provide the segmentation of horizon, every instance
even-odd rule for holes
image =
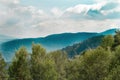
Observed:
[[[52,35],[66,34],[66,33],[76,34],[76,33],[102,33],[102,32],[105,32],[109,30],[117,29],[116,30],[120,28],[110,28],[110,29],[107,29],[99,32],[63,32],[63,33],[49,34],[44,36],[38,36],[38,37],[22,37],[22,38],[19,38],[19,37],[8,36],[8,37],[16,38],[16,39],[29,39],[29,38],[44,38]],[[7,35],[2,35],[2,36],[7,36]],[[0,35],[1,35],[1,34]]]
[[[32,38],[43,37],[54,34],[69,33],[88,32],[103,32],[103,31],[115,28],[119,28],[120,24],[120,0],[115,0],[117,1],[111,0],[83,0],[85,1],[77,0],[63,0],[59,1],[55,0],[49,1],[51,0],[33,0],[9,0],[10,1],[5,0],[1,0],[0,3],[0,12],[1,10],[0,17],[1,18],[0,25],[0,34],[17,38]],[[10,15],[7,14],[9,13]]]

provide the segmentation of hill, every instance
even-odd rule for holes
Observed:
[[[93,42],[96,42],[97,38],[95,41],[94,38],[90,40],[86,41],[89,37],[90,38],[97,36],[104,35],[112,34],[112,35],[114,34],[116,29],[111,29],[100,33],[90,33],[86,32],[72,33],[68,33],[56,34],[50,35],[46,37],[34,38],[18,39],[13,40],[5,42],[0,45],[0,50],[3,54],[3,55],[6,59],[7,60],[11,60],[11,59],[13,56],[15,52],[15,50],[16,50],[22,46],[25,46],[30,53],[31,51],[32,43],[35,42],[33,43],[38,43],[42,45],[45,49],[46,48],[47,51],[52,51],[64,48],[68,46],[70,46],[77,43],[81,43],[82,46],[80,48],[82,49],[80,49],[76,52],[75,53],[75,54],[79,51],[80,51],[80,52],[84,50],[84,48],[87,49],[85,46],[91,47],[91,42],[94,47],[97,45]],[[70,54],[73,54],[74,54],[74,51],[73,53],[72,53],[71,48],[70,52],[71,50]],[[73,49],[75,49],[74,47]],[[99,42],[99,39],[98,40]],[[88,45],[85,45],[86,44]]]
[[[4,42],[5,42],[15,39],[15,38],[9,36],[1,35],[0,36],[0,44]]]
[[[100,45],[102,38],[105,36],[100,35],[102,36],[98,36],[90,38],[82,42],[75,44],[71,46],[69,46],[65,48],[62,49],[62,51],[64,51],[69,55],[67,56],[72,57],[79,54],[88,49],[97,48],[95,47],[99,46],[99,43]]]
[[[3,43],[2,42],[1,49],[1,50],[6,59],[9,60],[12,58],[15,52],[15,50],[16,50],[22,46],[24,46],[28,48],[26,49],[30,52],[31,52],[31,48],[33,41],[34,43],[38,43],[41,44],[45,49],[46,47],[47,51],[51,51],[64,48],[64,47],[75,44],[76,43],[83,41],[89,38],[97,35],[99,33],[64,33],[62,34],[58,34],[50,35],[46,37],[39,38],[35,38],[21,39],[17,39],[13,40]]]

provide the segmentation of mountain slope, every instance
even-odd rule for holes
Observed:
[[[110,29],[108,30],[107,30],[98,34],[96,35],[98,36],[95,36],[84,41],[73,45],[71,46],[66,47],[61,50],[65,51],[68,55],[70,57],[72,57],[78,54],[79,54],[84,51],[90,48],[96,48],[98,45],[99,47],[99,45],[101,41],[105,34],[106,35],[114,35],[116,30],[118,29]]]
[[[102,36],[98,36],[90,38],[82,42],[75,44],[71,46],[69,46],[65,48],[62,49],[62,51],[64,51],[69,55],[67,56],[72,57],[78,54],[79,54],[84,51],[91,48],[97,48],[95,47],[99,46],[99,43],[100,45],[102,38],[105,36],[100,35]]]
[[[116,30],[118,29],[113,28],[115,29],[110,29],[100,33],[100,35],[114,35]]]
[[[0,44],[4,42],[5,42],[15,39],[15,38],[9,36],[1,35],[0,36]]]
[[[64,48],[64,47],[75,44],[76,43],[83,41],[89,38],[97,35],[99,33],[64,33],[62,34],[58,34],[52,35],[42,38],[34,38],[22,39],[18,39],[10,41],[3,43],[2,42],[1,49],[1,50],[6,59],[9,60],[12,58],[15,52],[15,50],[16,50],[22,46],[28,47],[27,48],[30,53],[31,51],[31,46],[34,41],[34,43],[38,43],[40,44],[48,50],[46,51],[51,51]]]
[[[93,47],[96,47],[97,44],[97,39],[95,38],[96,40],[94,40],[94,38],[90,40],[86,41],[89,38],[96,37],[94,36],[106,35],[111,34],[113,35],[115,33],[116,29],[112,29],[99,33],[89,33],[85,32],[73,33],[68,33],[58,34],[50,35],[46,37],[38,38],[33,38],[21,39],[17,39],[2,43],[0,46],[0,50],[3,54],[3,55],[6,59],[7,60],[11,60],[11,59],[13,56],[15,52],[15,50],[16,50],[22,46],[25,46],[30,53],[31,51],[31,46],[34,41],[34,43],[38,43],[41,44],[45,49],[46,47],[47,51],[51,51],[64,48],[65,47],[70,46],[74,44],[82,42],[81,45],[83,46],[79,47],[81,49],[77,49],[78,51],[72,53],[72,51],[70,51],[70,54],[79,54],[76,52],[80,52],[86,49],[87,49],[86,46],[91,47],[93,44]],[[71,49],[71,50],[75,49],[76,51],[76,48],[75,48]],[[100,41],[98,38],[98,42]],[[86,40],[85,41],[85,42],[82,41]]]

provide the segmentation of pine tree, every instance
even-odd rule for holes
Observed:
[[[28,60],[29,56],[28,55],[28,51],[27,53],[26,48],[22,47],[16,52],[16,53],[14,58],[9,68],[9,77],[10,75],[9,80],[13,79],[11,80],[33,80],[31,78],[29,65]]]
[[[42,45],[37,44],[33,44],[32,47],[31,61],[31,73],[33,80],[39,80],[41,76],[40,69],[40,68],[41,64],[40,66],[40,61],[44,58],[46,53],[45,49],[40,46]]]
[[[3,57],[2,58],[2,54],[0,54],[0,80],[7,80],[8,75],[7,74],[6,64]]]
[[[57,73],[55,69],[55,62],[47,57],[46,56],[46,50],[45,49],[40,46],[42,45],[37,44],[33,44],[32,48],[31,61],[31,72],[33,80],[57,80]]]
[[[109,74],[104,80],[120,80],[120,65],[119,65],[115,68],[113,68]]]
[[[112,35],[108,35],[106,36],[102,39],[101,46],[104,48],[109,48],[110,47],[111,48],[112,47],[114,43],[114,39]]]
[[[106,50],[100,47],[97,48],[92,50],[88,50],[83,57],[83,62],[82,60],[83,64],[82,62],[83,66],[83,70],[87,73],[83,74],[85,76],[83,80],[102,80],[108,75],[110,62],[111,58],[111,51],[110,50]]]
[[[55,67],[55,62],[53,60],[49,59],[45,58],[47,59],[42,60],[38,63],[39,65],[39,69],[38,67],[39,74],[36,74],[40,77],[36,80],[57,80],[58,75],[57,74]]]
[[[73,59],[67,60],[69,61],[65,64],[68,66],[65,67],[66,75],[67,80],[84,80],[84,78],[79,76],[82,74],[80,73],[84,74],[85,73],[81,70],[79,69],[82,69],[81,62],[82,61],[81,57],[76,57]]]
[[[54,60],[55,64],[56,70],[58,73],[58,80],[65,80],[66,79],[66,75],[65,68],[67,61],[67,54],[65,52],[59,51],[54,51],[52,52],[51,52],[47,55],[49,58]]]
[[[115,35],[114,38],[115,39],[113,47],[115,47],[119,45],[120,45],[120,31],[118,30],[117,30]]]

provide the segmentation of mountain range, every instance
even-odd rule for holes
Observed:
[[[74,44],[75,45],[69,46],[68,46],[62,49],[62,51],[65,51],[68,55],[70,57],[74,57],[74,56],[82,53],[83,51],[83,54],[85,50],[95,48],[100,45],[101,42],[104,36],[105,35],[100,35],[102,36],[96,36],[88,39],[82,42]]]
[[[8,41],[13,40],[16,38],[4,35],[0,35],[0,44],[1,44]]]
[[[0,50],[7,61],[10,61],[14,55],[15,51],[22,46],[25,46],[30,53],[31,51],[32,43],[38,43],[42,45],[48,52],[51,51],[57,50],[61,49],[64,50],[72,56],[73,55],[86,49],[88,48],[86,48],[84,49],[85,44],[89,44],[85,46],[89,47],[93,47],[91,46],[95,47],[97,46],[101,38],[100,36],[103,35],[107,35],[111,34],[114,35],[116,30],[117,29],[112,29],[99,33],[93,33],[83,32],[73,33],[69,33],[55,34],[44,37],[36,38],[31,38],[21,39],[17,39],[9,38],[11,39],[10,41],[8,36],[8,39],[3,37],[0,37],[1,40],[0,40],[2,43],[0,45]],[[80,47],[75,48],[77,49],[72,48],[77,51],[74,53],[71,48],[71,51],[68,51],[68,48],[73,45],[74,46],[78,45],[79,43]],[[98,42],[96,42],[97,41],[98,39]],[[95,41],[96,43],[95,45]],[[79,48],[81,49],[78,49]]]

